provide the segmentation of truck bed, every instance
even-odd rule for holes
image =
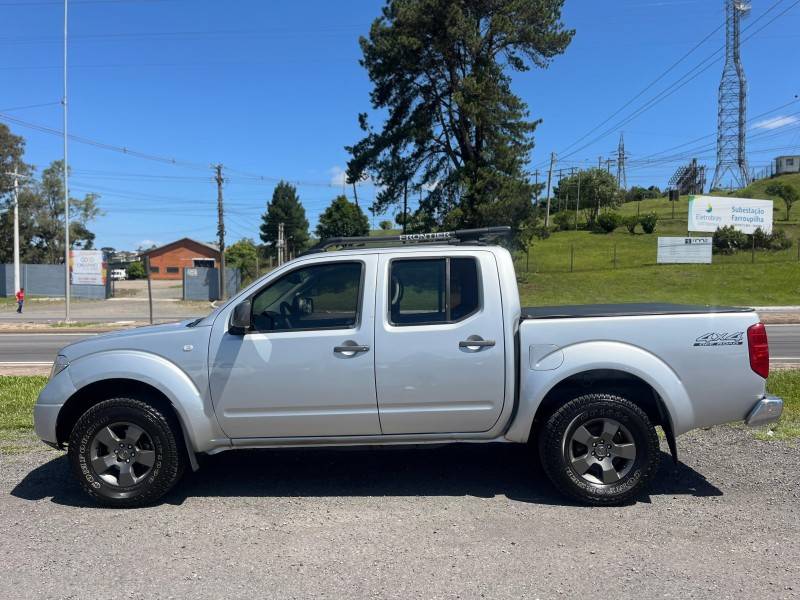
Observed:
[[[545,319],[562,319],[596,317],[644,316],[649,315],[675,315],[721,313],[740,313],[753,312],[753,308],[720,306],[688,305],[665,303],[622,303],[618,304],[600,304],[524,307],[520,310],[522,320]]]

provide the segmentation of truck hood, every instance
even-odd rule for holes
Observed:
[[[187,320],[179,322],[140,327],[101,334],[84,340],[79,341],[62,348],[59,354],[65,356],[71,361],[96,352],[111,350],[137,350],[159,354],[163,354],[163,350],[168,346],[172,347],[178,344],[191,343],[203,339],[207,340],[210,333],[210,326],[199,323],[190,327],[196,320]]]

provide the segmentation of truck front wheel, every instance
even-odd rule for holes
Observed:
[[[660,458],[659,442],[655,429],[643,410],[625,398],[609,394],[588,394],[569,401],[551,415],[540,430],[539,449],[544,470],[557,488],[563,493],[585,503],[595,505],[624,504],[642,493],[656,473]]]
[[[134,398],[114,398],[98,403],[82,415],[72,430],[69,442],[69,458],[72,469],[84,491],[100,504],[116,507],[131,507],[152,503],[165,494],[181,478],[184,462],[174,425],[157,408]]]

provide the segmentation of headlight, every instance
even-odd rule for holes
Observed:
[[[53,364],[51,370],[49,379],[51,379],[57,375],[62,371],[69,365],[69,361],[66,357],[62,355],[58,355]]]

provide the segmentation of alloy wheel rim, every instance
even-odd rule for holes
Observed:
[[[102,428],[93,436],[90,446],[90,463],[97,476],[109,485],[116,487],[129,487],[141,482],[152,471],[155,460],[155,449],[151,438],[145,430],[132,422],[116,422]]]
[[[564,437],[564,456],[568,465],[578,477],[596,486],[607,486],[620,482],[631,470],[636,458],[636,447],[634,438],[625,426],[613,418],[603,417],[590,420],[575,427],[577,418],[570,424]]]

